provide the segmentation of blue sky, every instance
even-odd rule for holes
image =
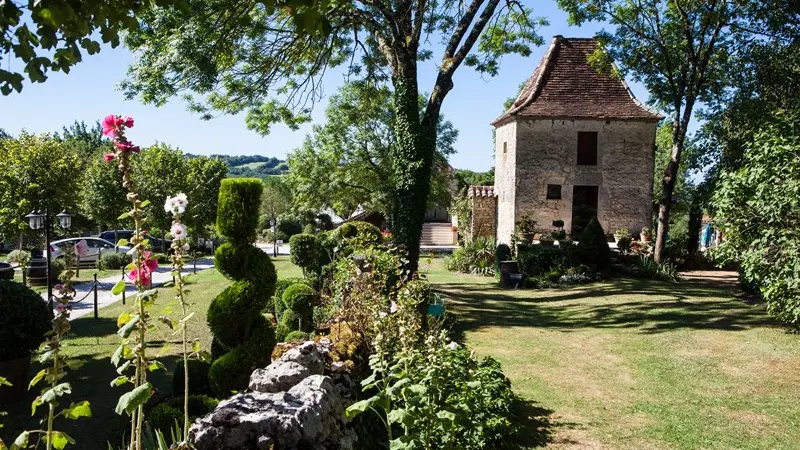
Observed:
[[[170,144],[190,153],[255,154],[281,158],[300,145],[311,126],[307,124],[295,132],[282,125],[274,126],[270,135],[263,137],[245,127],[244,116],[222,116],[210,121],[201,120],[197,115],[187,111],[182,101],[176,99],[163,107],[146,106],[136,101],[126,101],[115,85],[125,77],[126,67],[134,56],[123,48],[105,48],[99,54],[85,57],[69,74],[52,73],[44,84],[26,84],[22,92],[0,97],[0,127],[13,135],[24,129],[33,132],[56,131],[78,119],[91,123],[110,113],[134,116],[137,125],[128,135],[135,143],[145,146],[158,141]],[[552,36],[558,34],[569,37],[591,37],[602,28],[597,24],[569,27],[565,13],[557,8],[554,0],[534,2],[534,14],[549,19],[550,25],[539,30],[547,44],[535,49],[530,57],[509,56],[503,59],[499,76],[483,78],[468,67],[460,67],[454,78],[454,87],[445,100],[442,112],[460,132],[456,147],[459,152],[451,157],[453,167],[482,171],[494,166],[491,121],[501,114],[504,100],[514,95],[519,84],[529,77],[543,55]],[[420,90],[429,92],[435,80],[435,69],[433,62],[420,68],[419,80]],[[334,93],[343,80],[340,75],[331,74],[325,82],[326,95]],[[628,82],[637,98],[645,101],[648,95],[642,86]],[[313,115],[315,122],[322,119],[326,102],[317,105]],[[3,64],[19,65],[19,61],[3,60]]]

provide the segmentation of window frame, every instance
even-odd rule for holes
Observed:
[[[558,184],[547,184],[546,187],[546,199],[549,200],[561,200],[563,197],[563,189],[562,185]],[[558,192],[557,196],[553,195],[552,197],[551,194],[551,187],[556,188],[558,188]]]
[[[581,166],[598,166],[599,140],[599,134],[595,131],[579,131],[577,136],[576,157],[576,165]],[[587,141],[586,137],[590,136],[594,136],[593,144],[591,140]],[[593,151],[593,156],[590,152]]]

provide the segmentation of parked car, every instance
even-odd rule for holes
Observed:
[[[113,242],[118,242],[119,239],[125,239],[129,241],[133,234],[133,230],[117,230],[115,239],[115,230],[108,230],[99,234],[98,238]],[[161,239],[148,235],[145,236],[149,241],[150,246],[153,251],[160,252],[167,252],[170,248],[172,244],[172,241],[167,239]]]
[[[125,253],[129,251],[131,247],[125,246],[117,246],[113,243],[107,240],[93,237],[76,237],[55,241],[51,243],[51,256],[54,260],[63,256],[63,248],[65,244],[74,245],[82,240],[86,241],[88,249],[87,255],[80,258],[81,265],[87,265],[91,264],[96,265],[99,261],[102,254],[109,252],[120,252]]]

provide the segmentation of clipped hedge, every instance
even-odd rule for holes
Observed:
[[[314,294],[313,289],[304,283],[298,283],[290,286],[285,290],[282,296],[282,300],[285,310],[282,315],[280,322],[283,327],[281,331],[288,331],[288,335],[293,331],[313,332],[315,328],[313,320],[313,308],[312,303]]]
[[[320,273],[323,266],[327,265],[330,261],[328,255],[317,236],[310,234],[299,234],[294,236],[290,239],[291,257],[292,263],[302,268],[304,272],[307,276]]]
[[[220,246],[215,253],[215,263],[218,270],[234,282],[214,299],[209,307],[207,320],[214,337],[212,348],[213,361],[208,376],[211,387],[218,397],[228,396],[231,391],[246,389],[251,371],[269,364],[275,341],[275,331],[262,313],[274,291],[274,286],[277,278],[274,266],[268,255],[250,244],[255,237],[262,184],[258,179],[225,179],[221,184],[217,222],[218,232],[228,237],[229,242]]]
[[[309,284],[305,278],[293,277],[289,278],[283,278],[277,280],[274,286],[274,293],[272,297],[265,307],[264,311],[268,313],[274,313],[279,320],[284,309],[282,298],[283,292],[290,286],[297,283]]]
[[[196,359],[191,359],[188,361],[189,383],[189,395],[214,395],[213,391],[209,382],[208,375],[210,367],[209,363]],[[173,375],[172,385],[173,395],[178,396],[182,396],[184,392],[184,371],[183,360],[177,362]]]
[[[19,283],[8,280],[0,280],[0,361],[7,361],[31,355],[45,339],[45,333],[51,330],[52,312],[40,295],[31,289]]]
[[[538,245],[520,245],[517,258],[520,272],[527,277],[536,277],[547,274],[554,268],[564,267],[569,265],[569,260],[565,251],[558,247],[553,247]]]
[[[119,270],[127,266],[131,261],[130,256],[125,253],[119,252],[120,253],[108,252],[101,255],[101,265],[103,269],[108,270]]]

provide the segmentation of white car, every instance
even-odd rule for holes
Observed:
[[[87,255],[80,258],[81,265],[96,265],[102,254],[109,252],[113,252],[125,253],[129,251],[131,247],[123,246],[117,246],[113,243],[103,239],[91,237],[78,237],[76,238],[70,238],[51,242],[51,256],[54,260],[63,256],[62,249],[65,244],[74,245],[83,240],[85,240],[88,248]]]

